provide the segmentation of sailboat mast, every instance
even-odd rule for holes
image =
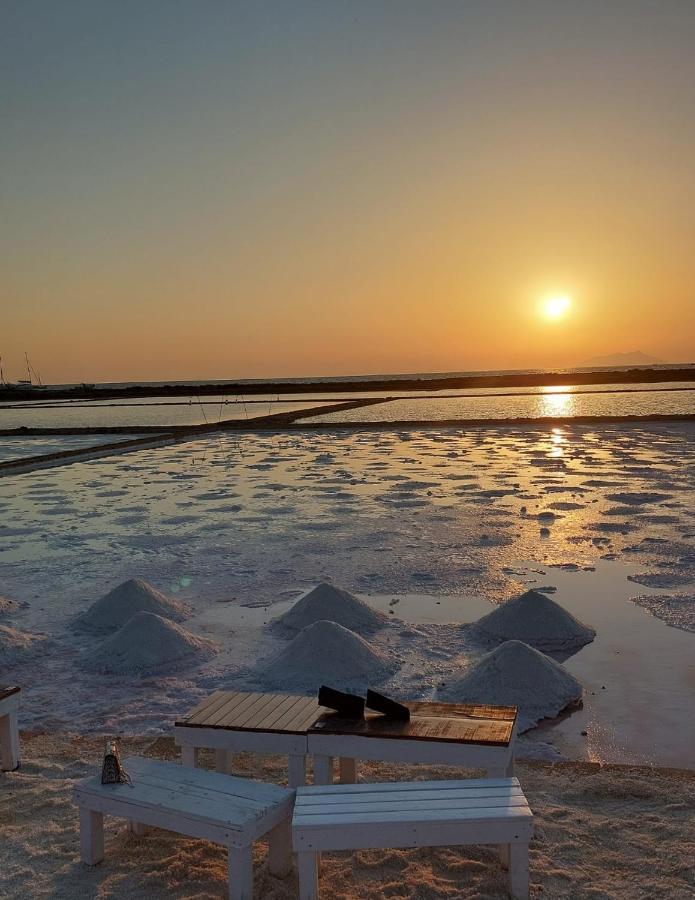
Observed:
[[[25,357],[28,379],[28,380],[30,384],[32,383],[32,379],[31,370],[29,362],[28,354],[25,350]]]

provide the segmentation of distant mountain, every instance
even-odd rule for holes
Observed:
[[[665,363],[664,360],[651,356],[640,351],[634,351],[632,352],[618,353],[591,358],[580,363],[579,367],[618,367],[639,366],[637,367],[660,365]]]

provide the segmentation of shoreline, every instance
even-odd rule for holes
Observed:
[[[569,381],[574,384],[620,384],[695,381],[695,367],[691,366],[661,370],[649,368],[568,373],[563,371],[523,374],[448,376],[442,377],[384,378],[371,380],[315,381],[302,381],[282,380],[262,382],[245,382],[170,384],[159,385],[140,384],[123,387],[80,386],[69,388],[37,388],[26,390],[15,388],[0,388],[0,402],[45,399],[105,399],[124,397],[212,395],[297,394],[320,392],[352,393],[382,391],[442,390],[447,389],[554,386]]]

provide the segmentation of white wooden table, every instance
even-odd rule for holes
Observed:
[[[0,771],[12,771],[18,767],[20,758],[18,722],[18,715],[20,696],[20,687],[14,686],[0,685]]]
[[[298,858],[300,900],[316,900],[319,896],[317,857],[324,851],[365,849],[498,844],[502,861],[509,869],[509,887],[511,897],[526,900],[529,891],[528,846],[533,834],[533,816],[516,778],[405,782],[375,784],[314,786],[297,789],[292,826],[293,846]]]
[[[399,721],[368,712],[364,720],[346,720],[331,711],[323,713],[309,729],[307,751],[313,755],[314,783],[323,785],[333,783],[333,758],[340,758],[340,781],[353,784],[357,779],[357,760],[430,764],[485,769],[489,778],[512,777],[514,769],[513,757],[517,726],[517,708],[462,704],[448,704],[422,701],[404,703],[411,711],[410,721]]]
[[[229,772],[229,754],[244,751],[283,755],[288,757],[289,787],[297,787],[306,783],[307,730],[325,710],[315,698],[285,694],[215,691],[180,720],[175,722],[174,732],[175,743],[182,748],[182,760],[186,765],[197,766],[198,750],[204,748],[216,750],[216,769],[221,772]]]
[[[130,821],[132,830],[142,836],[148,826],[160,827],[177,833],[218,843],[228,847],[230,900],[251,900],[253,893],[253,866],[252,849],[254,841],[266,835],[269,841],[268,867],[272,874],[284,875],[292,868],[290,820],[294,799],[294,791],[254,780],[224,776],[211,772],[199,771],[171,762],[131,757],[123,762],[133,784],[102,784],[100,774],[86,779],[75,786],[74,800],[80,811],[81,861],[93,866],[104,858],[104,837],[103,818],[105,814],[124,818]]]

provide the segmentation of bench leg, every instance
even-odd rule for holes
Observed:
[[[292,867],[291,819],[288,817],[273,828],[268,835],[269,844],[268,863],[268,869],[271,874],[282,878],[289,873]]]
[[[17,711],[13,710],[4,716],[0,717],[0,770],[5,771],[11,771],[17,768],[19,764],[19,743],[18,720]]]
[[[182,764],[191,767],[198,767],[198,748],[186,745],[183,745],[181,749]]]
[[[509,846],[511,845],[505,844],[497,844],[499,858],[501,865],[503,869],[508,870],[509,868]]]
[[[129,820],[129,829],[131,833],[137,836],[145,836],[149,830],[147,825],[133,820]]]
[[[528,844],[516,843],[509,844],[509,871],[508,875],[510,896],[516,900],[528,900],[529,894],[529,863]]]
[[[318,900],[319,896],[318,879],[318,870],[316,854],[312,852],[301,852],[297,854],[298,863],[299,885],[299,900]]]
[[[340,775],[340,783],[345,784],[354,784],[358,782],[357,765],[357,760],[353,758],[346,758],[342,757],[339,759]]]
[[[322,755],[314,755],[313,760],[314,785],[327,785],[333,783],[333,757]]]
[[[288,762],[288,783],[290,788],[295,788],[306,784],[306,755],[290,755]]]
[[[253,892],[253,868],[252,847],[248,846],[239,848],[228,847],[229,895],[230,900],[252,900]]]
[[[80,807],[80,836],[81,860],[88,865],[95,865],[103,860],[104,852],[103,814]]]
[[[219,749],[215,751],[215,768],[218,773],[225,774],[230,774],[231,768],[231,755],[227,750]]]

